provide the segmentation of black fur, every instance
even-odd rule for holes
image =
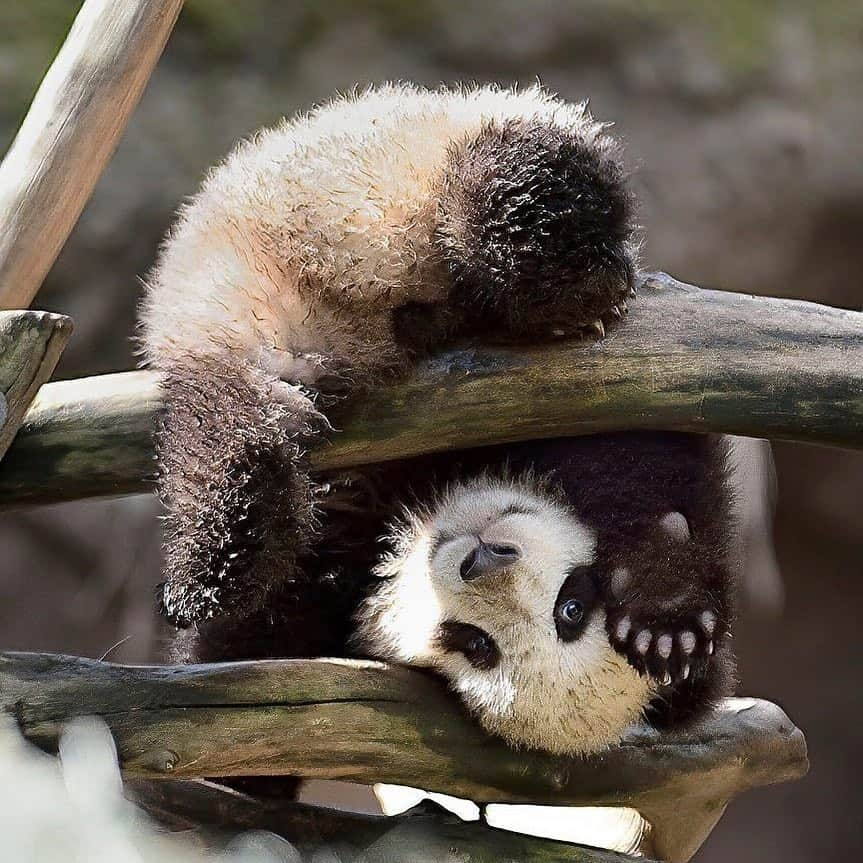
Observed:
[[[449,169],[442,184],[439,240],[456,279],[455,303],[484,320],[496,319],[505,330],[535,338],[554,328],[574,331],[606,315],[629,294],[634,279],[633,204],[616,143],[604,134],[587,143],[576,132],[536,121],[513,120],[502,124],[489,124],[480,134],[452,150]]]
[[[207,360],[173,365],[164,377],[164,410],[157,439],[160,470],[160,493],[166,509],[164,533],[167,579],[162,591],[163,613],[176,625],[185,626],[225,614],[245,616],[263,608],[274,594],[288,590],[299,569],[299,558],[308,551],[315,523],[312,486],[302,466],[301,444],[313,429],[317,412],[298,390],[294,405],[275,402],[266,381],[253,368],[238,368],[235,360]]]

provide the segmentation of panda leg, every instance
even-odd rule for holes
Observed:
[[[303,445],[326,425],[302,390],[275,382],[253,367],[239,365],[232,359],[194,359],[166,370],[164,386],[165,409],[156,440],[160,465],[159,491],[164,509],[166,579],[160,590],[163,614],[179,628],[224,616],[249,617],[260,611],[272,593],[283,590],[300,576],[300,561],[315,536],[313,490],[302,460]]]

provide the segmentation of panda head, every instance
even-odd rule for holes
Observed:
[[[485,478],[452,488],[430,512],[410,515],[394,537],[394,551],[378,571],[385,581],[358,611],[356,645],[373,656],[431,669],[443,676],[484,728],[513,745],[571,754],[591,753],[617,741],[627,727],[638,720],[654,693],[648,680],[640,676],[610,646],[594,563],[595,539],[591,531],[575,517],[553,491],[531,477],[497,479]]]

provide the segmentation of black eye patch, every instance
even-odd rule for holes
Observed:
[[[482,629],[473,625],[456,621],[444,621],[440,626],[437,637],[437,645],[446,652],[457,652],[463,654],[470,664],[477,669],[490,670],[497,666],[500,660],[500,653],[496,643],[492,637]]]
[[[568,642],[576,640],[582,633],[598,600],[599,593],[595,567],[591,566],[580,566],[572,569],[560,590],[554,606],[553,616],[558,637],[561,641]]]

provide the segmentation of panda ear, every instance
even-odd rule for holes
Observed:
[[[659,520],[660,527],[672,538],[680,542],[685,542],[689,540],[691,533],[688,521],[684,515],[678,511],[670,511]]]

